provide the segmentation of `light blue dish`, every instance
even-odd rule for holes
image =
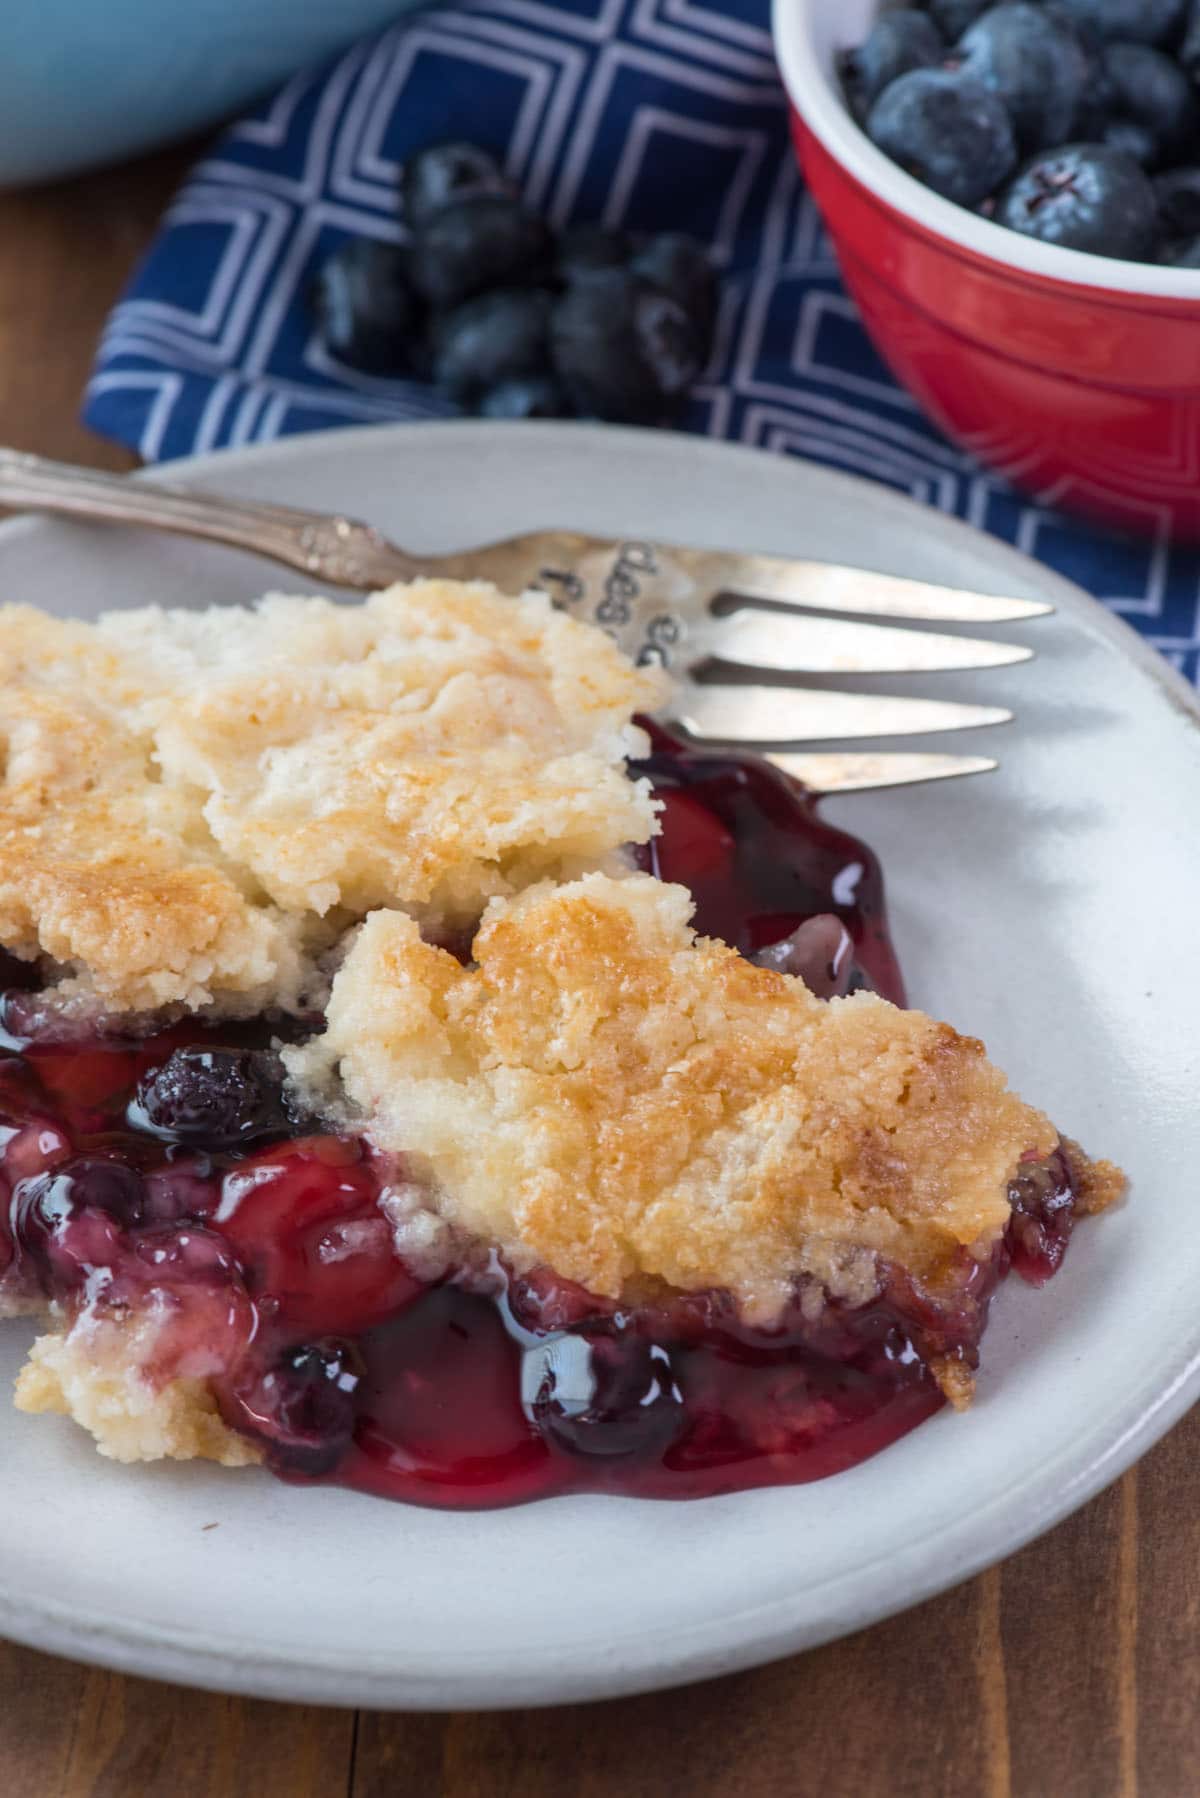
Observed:
[[[53,177],[127,156],[204,128],[263,94],[298,69],[411,9],[418,0],[0,0],[0,185],[12,186]]]

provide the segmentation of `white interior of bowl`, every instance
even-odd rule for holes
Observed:
[[[773,0],[773,26],[777,56],[789,96],[806,123],[839,164],[886,203],[938,235],[1002,266],[1076,286],[1106,289],[1110,292],[1200,302],[1200,272],[1117,260],[1045,244],[999,226],[947,200],[911,177],[873,145],[851,116],[842,96],[835,72],[836,52],[862,42],[881,6],[877,0]]]

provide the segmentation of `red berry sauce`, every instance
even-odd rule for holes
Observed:
[[[597,1298],[544,1269],[515,1278],[494,1254],[469,1246],[447,1265],[407,1265],[378,1202],[398,1171],[359,1138],[327,1135],[286,1110],[272,1037],[302,1034],[294,1020],[235,1027],[181,1024],[152,1036],[70,1038],[44,1020],[12,963],[0,1066],[0,1297],[43,1297],[108,1313],[154,1301],[165,1322],[151,1378],[209,1378],[227,1422],[259,1444],[271,1469],[288,1481],[332,1481],[400,1500],[453,1507],[498,1506],[569,1490],[680,1498],[823,1478],[874,1454],[934,1412],[944,1400],[928,1363],[940,1357],[975,1366],[990,1297],[1010,1264],[1039,1285],[1059,1266],[1073,1220],[1072,1172],[1065,1151],[1025,1167],[1013,1187],[1014,1217],[1006,1246],[984,1267],[965,1256],[956,1278],[933,1295],[884,1263],[869,1301],[852,1307],[802,1285],[775,1328],[748,1328],[727,1293],[659,1293],[632,1307]],[[665,803],[663,827],[644,864],[694,891],[697,928],[752,953],[779,942],[809,918],[835,914],[854,944],[849,980],[904,1002],[900,976],[888,937],[879,868],[869,849],[823,821],[802,791],[756,758],[699,755],[656,730],[648,771]]]
[[[827,823],[801,788],[759,757],[691,752],[659,726],[649,725],[654,753],[637,771],[648,773],[665,804],[661,834],[638,854],[642,866],[660,878],[687,886],[696,900],[695,926],[700,933],[718,937],[748,955],[783,939],[808,918],[833,914],[844,924],[854,945],[856,971],[851,986],[870,986],[898,1005],[905,1005],[904,985],[888,933],[880,867],[873,853],[860,841]]]

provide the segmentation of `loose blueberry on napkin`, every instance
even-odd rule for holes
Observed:
[[[490,152],[466,141],[430,146],[404,164],[399,198],[410,241],[403,246],[352,236],[322,266],[313,293],[313,308],[331,357],[371,373],[431,376],[445,395],[467,408],[495,418],[582,416],[650,425],[674,417],[709,355],[716,312],[716,278],[703,248],[681,233],[647,236],[582,224],[557,235],[520,198]]]

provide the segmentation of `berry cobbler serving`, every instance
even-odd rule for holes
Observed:
[[[978,1042],[905,1006],[873,855],[824,821],[805,792],[755,756],[700,753],[646,718],[666,701],[665,676],[631,664],[600,631],[554,610],[544,596],[426,580],[351,605],[270,595],[252,609],[122,611],[85,626],[12,605],[0,611],[4,773],[0,794],[0,1175],[0,1312],[44,1321],[16,1387],[21,1410],[71,1415],[117,1460],[204,1457],[428,1504],[483,1507],[578,1490],[677,1498],[815,1479],[855,1465],[937,1411],[969,1403],[991,1297],[1009,1269],[1040,1285],[1059,1267],[1077,1218],[1111,1203],[1124,1183],[1010,1091]]]

